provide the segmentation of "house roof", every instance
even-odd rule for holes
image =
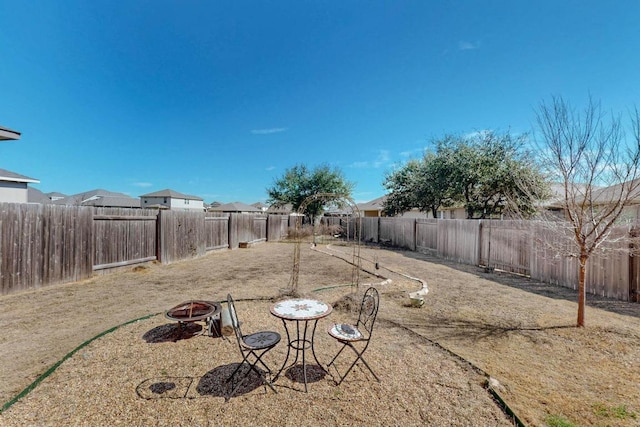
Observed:
[[[592,199],[594,204],[608,204],[621,198],[628,198],[629,202],[632,204],[640,203],[640,179],[636,179],[636,180],[610,186],[594,190]],[[625,195],[628,191],[628,197]]]
[[[27,203],[35,203],[46,204],[51,203],[51,199],[41,191],[37,189],[32,187],[27,187]]]
[[[283,205],[274,205],[268,206],[267,212],[271,213],[289,213],[293,212],[293,206],[291,203],[287,203]]]
[[[61,205],[80,205],[106,207],[140,207],[140,200],[137,198],[133,198],[123,193],[113,192],[101,189],[96,189],[74,194],[51,202],[54,204]],[[99,199],[103,199],[102,203]],[[121,204],[116,204],[117,201]]]
[[[40,183],[39,180],[22,175],[4,169],[0,169],[0,180],[3,181],[19,182],[32,183]]]
[[[81,204],[84,206],[105,207],[121,207],[140,208],[140,199],[131,197],[124,195],[126,196],[102,196],[98,198],[87,201]]]
[[[169,189],[165,189],[159,191],[142,195],[139,197],[167,197],[179,199],[183,199],[196,200],[203,201],[203,199],[197,196],[192,195],[188,195]]]
[[[210,208],[210,210],[214,211],[231,212],[262,212],[261,210],[253,206],[240,202],[236,201],[236,202],[229,203]]]
[[[67,197],[67,195],[59,192],[50,192],[44,194],[51,199],[52,198],[62,198]]]
[[[1,126],[0,127],[0,140],[16,140],[20,139],[21,133]]]
[[[560,208],[564,206],[565,200],[565,187],[564,183],[556,182],[552,182],[550,185],[551,196],[547,199],[540,202],[539,204],[541,207],[552,208]],[[611,187],[601,187],[591,186],[592,194],[592,203],[597,204],[610,203],[611,199],[610,197],[615,190],[613,189],[620,187],[615,185]],[[585,184],[571,184],[569,187],[569,192],[573,194],[568,196],[576,202],[580,202],[584,200],[584,196],[588,186]]]
[[[386,200],[387,196],[388,195],[385,195],[368,202],[362,203],[357,204],[358,209],[361,211],[372,211],[370,210],[382,211],[384,208],[384,201]]]

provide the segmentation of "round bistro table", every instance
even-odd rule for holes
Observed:
[[[295,366],[301,356],[302,362],[305,392],[307,392],[307,369],[306,350],[311,349],[313,357],[320,368],[326,371],[319,362],[315,353],[314,344],[314,338],[318,320],[327,316],[332,312],[332,307],[328,304],[318,300],[304,299],[290,299],[277,302],[270,309],[271,313],[282,320],[287,336],[287,355],[283,364],[273,380],[277,379],[285,368]],[[289,332],[288,322],[295,322],[295,335]],[[295,350],[295,358],[291,364],[287,365],[289,358],[292,353],[291,349]]]

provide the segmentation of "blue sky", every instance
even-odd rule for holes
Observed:
[[[369,1],[180,1],[54,0],[30,1],[0,0],[0,125],[23,133],[19,141],[0,143],[0,167],[40,180],[35,189],[73,194],[100,188],[136,196],[167,188],[202,197],[206,202],[265,201],[267,187],[296,163],[313,167],[325,164],[339,168],[355,186],[353,197],[358,203],[382,196],[385,173],[422,153],[429,142],[448,133],[464,134],[486,129],[519,133],[532,131],[537,106],[552,96],[561,96],[578,107],[585,104],[590,94],[608,109],[624,113],[640,101],[640,5],[639,1]]]

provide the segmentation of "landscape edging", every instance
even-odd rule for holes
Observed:
[[[32,383],[23,390],[15,397],[4,404],[0,410],[0,414],[9,408],[19,400],[24,397],[36,387],[41,382],[54,372],[62,363],[71,357],[77,352],[92,342],[105,335],[114,331],[123,326],[153,317],[161,313],[155,313],[134,319],[113,327],[104,331],[84,342],[68,353],[60,360],[53,365],[46,371],[35,379]]]

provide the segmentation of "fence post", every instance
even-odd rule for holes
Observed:
[[[482,257],[483,237],[483,232],[484,224],[482,219],[479,219],[478,226],[478,255],[477,253],[478,259],[478,264],[481,265],[483,261]]]
[[[162,210],[158,209],[156,221],[156,255],[158,263],[163,263],[162,248],[162,228],[161,224],[162,220]]]
[[[269,231],[270,215],[267,213],[265,213],[266,217],[266,221],[265,222],[266,226],[265,235],[265,241],[269,242],[270,240]]]
[[[234,213],[230,213],[229,218],[228,229],[229,249],[234,249],[238,247],[238,215],[240,214]]]
[[[634,254],[636,246],[634,242],[638,235],[637,230],[631,228],[630,232],[632,240],[629,246],[629,275],[628,279],[629,287],[629,302],[640,302],[640,290],[638,286],[638,276],[636,273],[638,270],[638,257]]]

